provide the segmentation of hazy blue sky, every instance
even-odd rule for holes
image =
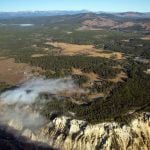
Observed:
[[[83,9],[95,11],[107,11],[111,12],[128,11],[135,11],[146,12],[150,12],[150,0],[0,0],[0,11],[15,11],[34,10],[81,10]]]

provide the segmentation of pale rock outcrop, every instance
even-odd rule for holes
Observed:
[[[22,135],[29,138],[34,141],[44,142],[44,143],[48,144],[53,147],[56,148],[63,150],[117,150],[115,149],[122,150],[149,150],[150,148],[150,115],[149,113],[145,113],[141,115],[134,119],[127,125],[120,126],[118,123],[114,122],[101,123],[94,125],[89,124],[85,121],[77,120],[69,118],[64,116],[56,118],[52,121],[48,123],[43,127],[34,132],[28,129],[23,129],[22,124],[13,120],[9,123],[10,126],[16,128],[14,129],[23,130]]]
[[[16,130],[17,130],[21,131],[23,128],[23,123],[22,122],[18,120],[13,119],[9,121],[8,124],[8,125]]]

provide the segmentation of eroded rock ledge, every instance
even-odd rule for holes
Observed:
[[[102,123],[94,125],[91,125],[84,121],[75,120],[67,117],[62,117],[56,118],[47,124],[39,130],[35,131],[31,131],[30,129],[24,129],[20,122],[14,121],[16,120],[11,120],[9,124],[12,127],[21,131],[21,135],[27,137],[33,141],[37,141],[46,143],[55,148],[61,149],[64,150],[95,150],[99,149],[108,150],[112,149],[115,150],[117,149],[122,150],[146,150],[150,149],[150,113],[142,113],[142,114],[132,121],[129,125],[125,125],[121,126],[117,123],[114,122]]]

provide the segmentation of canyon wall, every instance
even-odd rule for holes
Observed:
[[[33,141],[43,142],[55,148],[61,149],[64,150],[99,150],[97,149],[108,150],[149,150],[150,148],[150,113],[143,113],[139,116],[138,116],[134,119],[127,125],[119,125],[118,123],[114,122],[101,123],[93,125],[91,125],[84,121],[77,120],[62,116],[63,117],[56,118],[53,120],[49,122],[43,127],[36,131],[34,131],[30,129],[24,129],[20,122],[13,120],[9,121],[9,126],[21,131],[21,135],[27,137]]]

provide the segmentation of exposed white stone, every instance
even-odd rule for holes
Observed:
[[[21,121],[12,119],[12,120],[9,121],[8,125],[13,128],[20,131],[23,129],[23,125]]]
[[[114,122],[102,123],[94,125],[87,124],[85,121],[77,120],[73,119],[63,116],[64,117],[59,117],[50,122],[46,125],[34,133],[31,130],[27,129],[23,131],[22,135],[27,137],[34,141],[37,141],[46,143],[56,148],[64,150],[93,150],[97,149],[108,150],[113,149],[115,150],[118,146],[122,150],[128,150],[141,148],[141,150],[148,150],[150,147],[150,123],[148,117],[144,120],[143,117],[139,117],[133,120],[129,125],[125,125],[121,127],[119,124]],[[9,123],[10,126],[18,130],[22,130],[23,128],[21,122],[20,122],[16,120],[11,120]]]

